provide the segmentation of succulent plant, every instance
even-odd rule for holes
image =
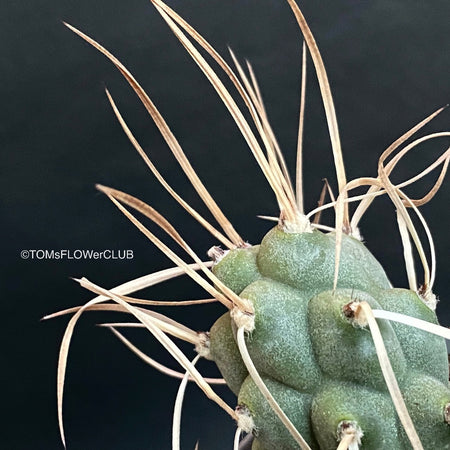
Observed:
[[[61,436],[65,444],[62,414],[63,391],[68,349],[75,324],[85,310],[120,311],[134,316],[170,353],[186,372],[174,374],[161,366],[157,369],[182,378],[175,406],[172,448],[178,450],[183,394],[189,378],[238,423],[234,447],[238,449],[241,432],[253,434],[252,450],[286,449],[450,449],[450,400],[449,371],[445,339],[450,337],[449,330],[439,326],[435,312],[436,299],[432,291],[434,276],[434,249],[429,230],[417,207],[429,201],[442,183],[450,158],[449,149],[418,175],[397,185],[389,177],[406,153],[425,140],[450,135],[438,132],[405,144],[421,128],[443,110],[436,111],[397,139],[380,157],[377,176],[346,180],[334,105],[324,65],[312,33],[294,0],[287,0],[303,34],[303,76],[296,178],[294,184],[267,118],[258,85],[250,65],[248,76],[232,52],[234,71],[198,32],[161,0],[152,0],[153,5],[217,91],[247,142],[276,197],[280,211],[276,224],[255,246],[242,239],[205,188],[156,106],[124,65],[98,43],[72,26],[67,26],[106,56],[119,70],[142,101],[180,165],[222,229],[217,229],[197,212],[163,178],[131,132],[108,90],[107,97],[126,135],[164,188],[223,245],[209,249],[210,261],[202,261],[174,227],[157,210],[133,196],[105,186],[97,186],[140,231],[175,263],[175,267],[143,277],[108,291],[83,278],[78,282],[98,296],[83,306],[47,317],[74,312],[62,341],[58,371],[58,407]],[[325,203],[325,188],[318,208],[308,213],[304,212],[302,177],[302,138],[306,61],[308,51],[315,68],[327,118],[338,183],[338,195]],[[181,305],[219,301],[228,309],[205,333],[195,331],[147,307],[165,303],[133,298],[127,294],[186,273],[211,295],[212,299],[181,301]],[[361,218],[376,196],[388,195],[396,209],[409,283],[408,289],[393,288],[383,268],[363,243],[358,227]],[[195,262],[188,264],[149,230],[130,210],[134,209],[160,226]],[[423,199],[409,199],[403,189],[442,165],[437,183]],[[224,84],[208,63],[199,48],[213,59],[233,84],[253,121],[251,126]],[[224,380],[205,379],[194,366],[201,356],[215,362]],[[237,397],[236,408],[229,406],[211,389],[214,383],[224,381]],[[432,262],[430,266],[418,233],[409,213],[417,215],[429,239]],[[126,345],[149,364],[158,365],[117,330],[121,324],[108,326]],[[191,362],[169,336],[194,344],[198,354]],[[332,208],[336,211],[334,228],[319,223],[321,211]],[[423,283],[417,284],[412,243],[424,268]],[[364,185],[367,193],[351,197],[350,192]],[[359,202],[351,215],[349,204]]]

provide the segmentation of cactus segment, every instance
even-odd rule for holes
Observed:
[[[384,393],[374,390],[365,388],[357,384],[352,383],[328,381],[317,394],[312,402],[311,415],[315,436],[319,443],[321,450],[336,450],[338,437],[337,432],[339,425],[342,421],[355,422],[362,431],[361,448],[365,450],[398,449],[404,448],[402,439],[395,410],[388,393]]]
[[[334,233],[325,234],[318,230],[308,233],[287,233],[278,227],[274,227],[263,239],[257,259],[258,266],[262,275],[301,290],[316,293],[332,289],[333,285],[335,265],[335,242]],[[342,245],[338,287],[345,288],[358,289],[368,292],[391,288],[390,283],[381,265],[365,247],[361,242],[344,234]]]
[[[269,448],[287,450],[299,447],[271,408],[249,375],[242,385],[238,398],[238,403],[248,409],[254,420],[255,428],[253,432],[256,438],[253,444],[252,450],[257,449],[267,449]],[[263,381],[277,402],[301,434],[308,442],[313,450],[319,448],[315,442],[312,431],[311,422],[309,418],[312,396],[288,387],[269,378],[263,376]]]
[[[361,328],[352,324],[344,315],[343,310],[345,305],[355,299],[367,301],[372,307],[379,308],[379,304],[367,294],[363,292],[346,289],[335,291],[325,291],[310,300],[308,311],[310,337],[316,358],[323,372],[333,379],[352,381],[366,387],[370,387],[382,390],[386,389],[385,381],[380,367],[376,350],[370,333],[367,328]],[[387,321],[383,321],[379,325],[388,354],[396,356],[390,360],[398,380],[403,378],[406,368],[406,361],[399,342],[391,324]]]
[[[258,371],[286,385],[303,392],[312,392],[321,377],[321,372],[315,360],[311,342],[308,336],[307,309],[309,296],[286,285],[265,278],[254,282],[241,292],[241,296],[251,301],[255,310],[255,329],[247,340],[247,349]]]
[[[434,377],[442,383],[448,383],[449,369],[447,357],[447,348],[444,339],[413,327],[395,322],[390,322],[400,342],[401,346],[409,367],[419,370],[423,373]],[[404,314],[436,324],[438,323],[435,313],[425,304],[415,292],[405,289],[396,288],[391,290],[381,291],[376,298],[383,309],[398,313]]]
[[[404,383],[403,394],[412,419],[426,449],[450,449],[450,425],[446,419],[447,408],[450,403],[450,391],[448,382],[442,383],[435,378],[418,372],[412,372],[409,377],[408,381]]]
[[[342,427],[352,424],[355,434],[349,449],[357,449],[359,439],[363,450],[409,449],[411,444],[402,426],[387,388],[369,328],[352,317],[349,305],[356,301],[365,301],[374,309],[391,310],[437,324],[436,314],[413,291],[392,288],[381,266],[360,241],[343,235],[342,257],[337,289],[333,291],[335,241],[333,233],[326,234],[319,231],[294,233],[275,227],[263,238],[261,246],[229,251],[212,270],[219,279],[239,292],[246,279],[250,283],[238,294],[253,306],[255,328],[246,338],[246,346],[253,363],[272,395],[312,449],[335,450],[345,432]],[[393,369],[412,419],[425,449],[450,448],[450,426],[446,423],[450,401],[448,362],[444,338],[399,323],[378,319],[378,325]],[[233,392],[238,393],[239,404],[249,409],[255,425],[253,450],[294,449],[298,446],[271,408],[244,367],[236,343],[236,326],[228,313],[218,320],[211,329],[211,354]]]
[[[262,277],[257,267],[256,258],[259,250],[259,246],[252,246],[245,248],[236,248],[231,250],[226,253],[226,263],[222,264],[220,260],[213,268],[213,273],[236,294],[240,294],[249,284]]]
[[[232,330],[230,313],[226,312],[214,324],[211,329],[210,336],[210,358],[213,359],[227,383],[229,387],[236,396],[239,394],[240,387],[247,376],[248,372],[241,358]]]

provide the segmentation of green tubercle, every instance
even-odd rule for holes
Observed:
[[[254,434],[256,438],[254,443],[252,449],[275,449],[286,450],[298,448],[297,444],[273,411],[251,378],[247,377],[242,386],[238,398],[238,404],[246,407],[254,418],[255,424],[255,429]],[[269,378],[263,376],[263,380],[271,393],[294,425],[310,444],[314,450],[320,448],[315,444],[313,435],[310,418],[309,418],[312,396],[308,394],[301,393]]]
[[[321,372],[315,360],[311,342],[308,335],[308,321],[307,312],[309,295],[283,284],[265,278],[254,282],[241,292],[241,296],[251,301],[255,311],[255,329],[249,336],[247,340],[247,348],[258,372],[303,392],[312,392],[321,378]]]
[[[234,394],[238,395],[241,386],[248,374],[248,372],[242,360],[236,343],[233,334],[230,314],[227,312],[220,317],[213,325],[210,332],[210,356],[215,362],[227,383],[227,384]]]
[[[309,334],[317,361],[323,372],[332,379],[352,381],[366,387],[371,387],[383,390],[387,390],[371,334],[368,329],[355,326],[344,316],[343,307],[354,300],[367,301],[373,309],[381,306],[369,295],[362,291],[345,289],[334,292],[326,291],[321,293],[310,300],[308,309],[309,327]],[[382,321],[379,325],[388,354],[396,356],[390,360],[398,380],[404,377],[406,369],[406,361],[399,342],[391,324],[387,321]]]
[[[338,445],[338,439],[337,432],[339,423],[343,421],[355,422],[362,429],[361,448],[365,450],[397,450],[406,449],[403,444],[396,413],[388,393],[382,393],[376,390],[365,388],[356,383],[338,382],[329,380],[322,387],[314,398],[311,410],[311,417],[315,435],[321,450],[335,450]]]
[[[259,245],[246,248],[238,248],[230,250],[226,254],[213,268],[213,273],[235,293],[240,294],[244,288],[254,281],[260,278],[261,276],[257,266],[256,259],[259,249]]]
[[[316,230],[310,233],[287,233],[275,226],[264,238],[261,244],[257,260],[258,266],[262,275],[284,283],[301,290],[317,293],[334,288],[333,284],[335,268],[335,233],[326,234]],[[338,287],[345,288],[359,289],[369,292],[380,289],[387,289],[391,287],[388,279],[382,267],[361,242],[347,235],[343,235],[338,283]]]

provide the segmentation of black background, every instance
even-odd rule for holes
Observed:
[[[64,19],[99,40],[126,64],[154,100],[208,188],[243,237],[256,244],[271,225],[256,218],[257,214],[277,214],[275,201],[237,129],[211,87],[148,1],[3,1],[0,8],[0,126],[2,159],[0,170],[3,248],[2,273],[3,423],[0,446],[6,449],[61,449],[56,416],[56,367],[59,344],[68,318],[39,322],[42,315],[85,302],[92,297],[68,278],[84,276],[107,288],[172,264],[130,224],[103,195],[95,191],[94,183],[106,184],[139,196],[167,216],[202,258],[215,241],[166,194],[145,167],[116,122],[103,91],[107,85],[137,137],[167,179],[193,206],[206,213],[142,106],[112,65],[60,23]],[[449,101],[450,46],[448,41],[450,9],[448,0],[302,1],[301,5],[321,49],[334,95],[349,178],[376,175],[377,158],[391,142],[431,112]],[[97,322],[122,320],[111,314],[87,313],[76,328],[70,353],[65,393],[64,412],[68,449],[169,449],[172,407],[178,384],[145,365],[106,330],[94,326]],[[227,44],[242,58],[249,58],[258,76],[273,126],[290,166],[294,167],[299,89],[301,38],[290,10],[284,0],[174,0],[169,3],[194,26],[228,59]],[[309,61],[305,146],[306,209],[314,208],[325,176],[335,185],[330,147],[316,80]],[[182,433],[182,448],[193,448],[198,438],[202,449],[231,449],[234,423],[192,385],[186,394]],[[360,226],[368,245],[384,265],[395,286],[407,285],[393,207],[386,199],[377,200]],[[429,205],[422,208],[435,238],[438,269],[434,292],[442,298],[437,311],[443,325],[450,325],[448,268],[445,263],[449,248],[448,213],[450,190],[447,182]],[[22,260],[19,253],[24,249],[132,249],[133,260]],[[449,146],[442,138],[420,147],[400,165],[393,179],[399,181],[417,172]],[[208,329],[223,309],[218,305],[163,311],[196,329]],[[142,293],[152,299],[189,299],[205,295],[191,282],[180,279]],[[151,355],[176,368],[168,355],[143,330],[127,334]],[[449,130],[448,110],[418,134]],[[418,198],[434,180],[430,178],[408,192]],[[233,405],[233,397],[223,388],[217,390]],[[201,364],[203,372],[215,375],[213,366]],[[190,347],[183,348],[193,357]]]

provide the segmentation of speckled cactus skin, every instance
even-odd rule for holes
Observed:
[[[287,233],[277,226],[265,236],[260,246],[231,250],[213,269],[218,278],[242,297],[251,301],[255,311],[255,329],[246,339],[249,352],[256,367],[273,396],[312,448],[324,450],[336,449],[338,444],[337,430],[341,421],[355,421],[364,432],[360,445],[363,450],[407,449],[411,447],[398,418],[383,377],[371,335],[367,329],[354,326],[343,313],[343,306],[356,299],[367,301],[372,307],[406,314],[437,324],[436,316],[413,291],[392,288],[383,268],[362,243],[344,234],[337,290],[333,293],[335,246],[334,234],[317,231],[301,233]],[[450,426],[444,421],[444,408],[450,401],[449,377],[446,345],[442,338],[402,324],[379,320],[379,326],[395,373],[412,419],[426,450],[450,449]],[[248,409],[256,425],[253,450],[294,449],[298,446],[272,410],[247,372],[236,344],[236,326],[227,312],[211,327],[211,355],[231,389],[238,397],[238,403]]]

